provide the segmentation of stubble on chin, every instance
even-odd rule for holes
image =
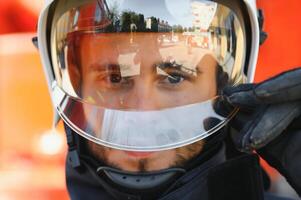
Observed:
[[[204,145],[204,141],[199,141],[195,143],[182,147],[172,150],[168,150],[160,152],[154,154],[148,158],[133,158],[126,155],[124,151],[112,149],[110,148],[101,146],[92,142],[88,141],[87,145],[90,152],[94,157],[102,162],[108,166],[127,171],[137,172],[156,171],[166,169],[172,167],[183,167],[188,162],[199,154],[200,154],[202,150]]]
[[[174,163],[174,167],[181,167],[185,166],[185,164],[195,157],[200,154],[203,148],[205,142],[202,140],[200,141],[199,141],[181,148],[178,148],[174,151],[176,151],[176,158]]]

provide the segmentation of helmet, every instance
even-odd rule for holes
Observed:
[[[76,150],[79,145],[74,140],[75,135],[92,145],[125,152],[129,155],[138,155],[142,157],[154,152],[187,148],[204,141],[219,138],[222,129],[236,112],[236,107],[224,113],[220,103],[223,87],[253,81],[260,39],[260,26],[258,22],[255,0],[114,0],[49,0],[40,15],[38,29],[38,45],[55,111],[54,123],[61,118],[65,124],[71,164],[75,169],[81,163]],[[106,174],[107,178],[118,185],[133,189],[151,188],[167,182],[178,173],[184,173],[183,169],[169,166],[155,166],[153,172],[134,174],[120,167],[101,166],[96,171]],[[122,155],[116,161],[123,160]],[[87,163],[87,169],[92,167]],[[159,156],[169,155],[164,153]]]
[[[215,133],[224,126],[235,112],[235,109],[224,115],[218,112],[217,104],[220,98],[220,91],[224,86],[253,81],[259,45],[259,30],[255,0],[234,1],[224,0],[180,0],[176,1],[166,0],[147,1],[129,0],[50,0],[40,14],[38,29],[39,49],[55,111],[73,131],[93,142],[111,148],[130,151],[158,151],[182,147],[203,139]]]

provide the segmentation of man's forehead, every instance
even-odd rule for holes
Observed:
[[[84,47],[82,51],[82,56],[91,58],[95,58],[91,62],[102,64],[115,64],[119,65],[125,69],[130,70],[141,68],[140,64],[143,62],[148,62],[152,65],[151,67],[163,62],[168,63],[175,63],[178,65],[183,66],[187,69],[194,70],[203,66],[204,65],[215,66],[217,62],[213,51],[208,49],[200,48],[192,48],[190,51],[184,41],[180,44],[175,43],[168,46],[161,46],[156,39],[156,44],[154,44],[153,38],[157,38],[153,34],[141,33],[138,34],[140,39],[133,40],[132,34],[124,33],[117,34],[115,33],[89,33],[87,34],[83,34],[81,38],[82,43],[81,47]]]

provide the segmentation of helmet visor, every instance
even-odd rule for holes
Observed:
[[[234,110],[224,115],[218,114],[219,91],[226,85],[233,85],[243,80],[243,70],[245,51],[245,39],[242,25],[235,13],[229,8],[213,1],[167,0],[144,1],[140,0],[108,0],[66,1],[62,0],[58,2],[55,10],[51,35],[51,57],[57,84],[53,88],[54,95],[59,97],[56,105],[61,116],[68,125],[81,135],[99,144],[114,148],[135,151],[154,151],[175,148],[189,144],[205,138],[215,132],[223,126],[233,114]]]

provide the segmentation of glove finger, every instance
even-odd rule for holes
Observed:
[[[260,103],[257,99],[256,95],[254,95],[255,86],[257,85],[253,84],[242,84],[235,87],[231,86],[226,86],[223,91],[222,96],[223,94],[223,99],[229,104],[233,106],[237,106],[244,110],[251,111],[249,110],[254,110],[257,104],[258,105]]]
[[[301,100],[301,68],[300,68],[285,72],[260,84],[256,87],[255,92],[256,96],[262,101],[266,103],[280,103],[286,101],[294,101]]]
[[[226,97],[227,101],[231,104],[235,106],[245,107],[248,108],[252,108],[257,105],[264,103],[265,104],[273,104],[285,102],[301,100],[301,68],[297,68],[299,69],[292,70],[281,74],[256,85],[247,84],[238,86],[232,89],[228,87],[224,89],[223,93]]]
[[[239,109],[238,113],[233,117],[229,123],[231,127],[238,131],[238,130],[242,130],[245,125],[251,120],[254,113],[255,112],[250,112],[243,110]]]
[[[292,102],[294,103],[289,103],[274,105],[268,105],[265,109],[260,111],[256,116],[255,120],[249,123],[242,129],[240,134],[243,135],[241,142],[241,146],[242,150],[248,152],[257,149],[261,148],[273,140],[283,132],[290,124],[295,118],[301,115],[301,102]]]
[[[251,153],[253,149],[247,149],[245,146],[244,138],[248,138],[251,136],[247,135],[246,135],[248,131],[252,126],[254,123],[254,121],[260,119],[265,112],[267,108],[267,106],[263,105],[259,105],[257,108],[256,112],[244,112],[246,111],[240,109],[237,115],[230,121],[231,131],[231,137],[237,148],[239,150],[243,152]]]

